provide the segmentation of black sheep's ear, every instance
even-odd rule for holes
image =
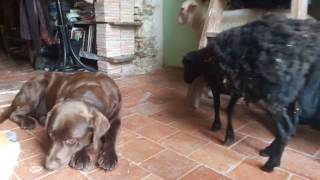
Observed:
[[[184,61],[187,62],[197,61],[198,59],[196,55],[196,52],[194,51],[192,51],[188,53],[184,56]]]

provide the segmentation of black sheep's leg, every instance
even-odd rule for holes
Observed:
[[[290,130],[292,131],[290,135],[293,135],[295,133],[296,127],[299,122],[300,109],[301,109],[299,104],[296,102],[289,105],[288,112],[292,118],[292,122],[287,123],[288,129],[292,129]],[[274,147],[275,149],[277,145],[277,141],[273,141],[270,145],[263,150],[260,151],[260,155],[266,157],[268,157],[272,155],[274,150]],[[278,123],[276,122],[275,122],[276,124]]]
[[[215,114],[214,121],[211,128],[212,131],[217,131],[221,129],[220,111],[220,93],[216,90],[213,89],[215,88],[211,88],[211,90],[213,94],[213,101]]]
[[[233,111],[237,101],[238,101],[239,98],[236,96],[232,96],[229,102],[227,109],[227,119],[228,121],[227,126],[225,139],[224,143],[227,147],[228,146],[234,143],[235,135],[234,137],[234,132],[232,124],[232,117]]]
[[[294,136],[296,133],[296,128],[299,123],[299,118],[301,114],[301,108],[300,104],[296,101],[290,105],[289,108],[289,114],[292,116],[293,120],[293,124],[294,128],[291,135]]]
[[[289,117],[287,110],[283,110],[273,114],[272,117],[275,123],[277,132],[276,138],[269,147],[268,147],[264,150],[260,152],[260,154],[270,156],[269,160],[268,160],[262,168],[263,171],[269,172],[273,171],[274,167],[276,167],[280,165],[281,158],[285,147],[287,144],[289,138],[292,134],[297,125],[294,120],[296,118],[291,118],[294,116]]]

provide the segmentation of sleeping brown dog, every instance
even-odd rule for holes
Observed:
[[[48,73],[37,76],[23,85],[20,91],[16,96],[8,110],[5,111],[0,119],[0,123],[9,118],[13,121],[19,124],[21,128],[28,129],[34,128],[36,124],[35,119],[39,120],[41,124],[46,124],[48,135],[52,143],[47,156],[45,166],[49,170],[55,170],[68,164],[75,169],[84,170],[89,170],[97,166],[106,170],[112,170],[117,163],[118,159],[115,150],[115,144],[117,133],[120,127],[121,96],[118,88],[114,81],[105,75],[100,73]]]

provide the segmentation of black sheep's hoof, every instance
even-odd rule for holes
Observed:
[[[275,167],[280,166],[274,163],[271,162],[273,161],[267,161],[267,163],[263,166],[261,168],[263,171],[268,172],[272,172],[273,171]]]
[[[261,156],[266,157],[270,157],[272,153],[270,149],[268,147],[266,148],[265,149],[260,151],[259,154]]]
[[[224,144],[225,146],[229,146],[233,144],[234,142],[234,138],[233,137],[231,138],[227,138],[225,139]]]
[[[99,156],[97,163],[98,163],[98,166],[106,171],[110,171],[114,169],[116,167],[118,160],[118,158],[115,152],[102,152]]]
[[[94,169],[95,167],[95,166],[91,160],[90,157],[85,150],[82,150],[75,154],[73,158],[71,160],[69,164],[72,168],[83,171],[90,171]]]
[[[36,124],[34,120],[27,118],[23,118],[25,119],[21,120],[20,125],[21,129],[34,129],[36,126]]]
[[[211,131],[215,131],[213,132],[218,131],[221,129],[221,124],[213,124],[211,128]]]

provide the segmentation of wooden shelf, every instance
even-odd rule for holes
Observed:
[[[106,61],[112,63],[127,63],[133,61],[135,59],[135,55],[121,55],[123,56],[107,57],[99,57],[99,60],[104,61]]]
[[[96,23],[103,24],[109,24],[113,26],[117,26],[132,27],[137,27],[142,26],[143,23],[141,22],[98,22]]]

